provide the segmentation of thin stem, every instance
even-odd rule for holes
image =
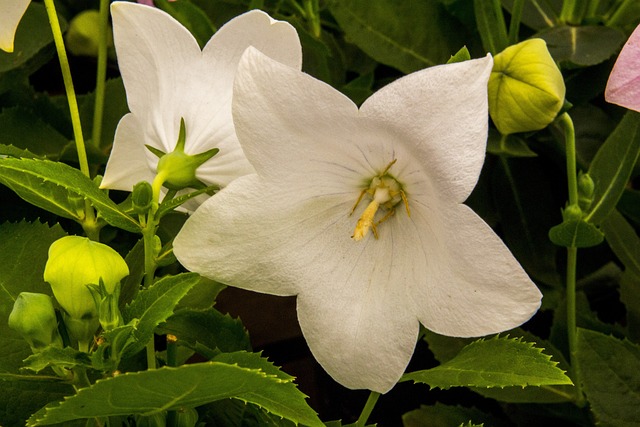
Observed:
[[[524,0],[515,0],[511,12],[511,17],[508,34],[509,44],[510,45],[516,44],[518,41],[519,31],[522,14],[524,5]]]
[[[380,393],[372,391],[371,392],[359,417],[355,424],[356,427],[364,427],[366,424],[376,404],[379,397],[380,397]]]
[[[597,16],[598,10],[600,6],[600,0],[591,0],[588,5],[586,15],[585,17],[588,19],[590,18],[594,18]]]
[[[315,38],[320,38],[321,33],[321,29],[319,11],[319,5],[318,0],[304,0],[304,6],[306,14],[311,26],[312,33]]]
[[[577,333],[576,310],[576,280],[577,258],[577,247],[568,247],[567,252],[566,291],[567,326],[567,330],[570,358],[570,363],[576,390],[576,404],[583,407],[585,400],[582,390],[582,385],[579,376],[579,370],[577,364]]]
[[[50,23],[55,44],[61,68],[64,83],[68,102],[80,167],[80,169],[85,176],[90,177],[85,145],[83,138],[78,106],[74,88],[69,64],[64,44],[63,37],[55,7],[54,0],[44,0],[44,2]]]
[[[100,10],[98,50],[97,71],[95,97],[92,136],[92,142],[95,147],[100,148],[103,118],[103,114],[105,94],[105,87],[107,63],[108,20],[109,6],[109,0],[100,0]]]
[[[582,0],[564,0],[562,9],[560,15],[561,21],[572,25],[579,25],[581,22],[584,15],[586,3]]]
[[[621,21],[627,19],[628,15],[631,11],[634,6],[635,8],[635,0],[624,0],[620,6],[606,19],[605,26],[618,26]]]

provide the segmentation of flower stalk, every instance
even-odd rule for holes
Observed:
[[[355,424],[355,427],[365,427],[368,419],[372,412],[380,396],[380,393],[372,391],[371,392],[359,417]]]
[[[109,8],[110,0],[100,0],[99,21],[98,55],[97,62],[97,71],[95,95],[94,111],[92,133],[92,142],[96,147],[100,147],[103,118],[107,61],[108,26]]]

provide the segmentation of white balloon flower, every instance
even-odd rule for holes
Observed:
[[[511,329],[528,320],[540,306],[541,294],[494,231],[463,203],[476,184],[484,161],[488,124],[487,83],[492,67],[492,57],[428,68],[398,79],[371,96],[360,108],[336,90],[306,74],[272,60],[254,49],[248,49],[240,62],[234,88],[233,114],[239,140],[256,173],[239,178],[198,208],[175,239],[173,251],[184,267],[232,286],[275,295],[297,295],[297,312],[302,331],[314,356],[333,378],[348,388],[387,392],[401,377],[415,348],[420,323],[438,334],[461,337],[483,336]]]
[[[202,50],[195,39],[188,30],[168,14],[156,8],[130,2],[114,2],[111,7],[115,44],[119,66],[125,86],[130,113],[121,119],[116,132],[114,144],[101,187],[131,191],[134,184],[142,181],[153,182],[156,176],[159,159],[163,154],[174,154],[185,159],[218,149],[217,155],[207,157],[203,163],[185,162],[196,166],[195,177],[203,184],[224,186],[236,178],[254,171],[242,152],[236,136],[231,114],[232,85],[240,57],[247,47],[253,46],[276,60],[300,70],[302,58],[300,43],[295,29],[288,23],[274,20],[262,11],[254,10],[234,18],[219,29]]]

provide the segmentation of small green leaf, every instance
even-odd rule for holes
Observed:
[[[628,182],[633,168],[636,163],[640,153],[640,113],[629,111],[625,115],[617,127],[597,152],[589,168],[588,172],[595,184],[595,191],[591,208],[584,219],[589,222],[598,225],[604,220],[615,207],[622,194],[624,189]]]
[[[124,357],[134,354],[143,349],[153,337],[155,328],[173,314],[175,307],[183,296],[199,282],[199,275],[195,273],[186,273],[175,276],[168,276],[160,280],[148,289],[141,290],[130,305],[126,306],[122,313],[126,323],[130,322],[134,319],[138,319],[134,332],[135,342],[127,347]]]
[[[58,405],[51,405],[34,415],[28,422],[28,426],[49,425],[77,419],[135,414],[148,416],[167,410],[175,410],[183,406],[194,407],[223,399],[234,398],[257,405],[274,414],[300,424],[311,426],[324,426],[315,413],[307,404],[304,396],[290,380],[284,380],[261,369],[252,369],[220,362],[208,362],[181,366],[177,368],[164,367],[159,369],[125,374],[103,380],[99,380],[92,386],[79,390],[77,394],[66,399]],[[270,370],[269,363],[265,360],[265,370]]]
[[[406,374],[401,379],[417,382],[444,389],[457,386],[478,387],[536,386],[549,385],[572,384],[570,380],[551,358],[531,343],[523,342],[520,338],[497,337],[489,340],[481,339],[468,345],[454,358],[434,368]]]
[[[334,0],[330,2],[329,9],[344,32],[347,39],[377,61],[396,68],[405,73],[409,73],[433,65],[445,63],[449,58],[450,54],[464,44],[464,33],[458,21],[451,17],[437,0],[423,0],[408,2],[400,1],[392,2],[385,0]]]
[[[0,182],[13,190],[22,198],[30,203],[61,216],[79,221],[82,219],[77,204],[70,200],[79,197],[89,199],[107,223],[130,232],[140,232],[140,226],[135,220],[121,211],[116,204],[89,179],[78,170],[62,163],[43,160],[0,158]]]
[[[462,425],[471,421],[478,423],[487,423],[487,425],[496,426],[500,424],[494,418],[478,409],[459,406],[446,405],[441,403],[437,403],[432,406],[421,405],[419,408],[406,413],[402,416],[403,427],[448,427]]]
[[[549,232],[549,239],[558,246],[582,248],[595,246],[601,243],[604,239],[604,235],[596,226],[581,219],[569,219],[551,228]]]
[[[640,380],[638,376],[640,369],[640,347],[627,341],[621,341],[613,337],[579,327],[577,336],[578,342],[576,355],[579,368],[582,373],[581,378],[593,413],[598,421],[596,424],[604,426],[627,427],[637,426],[637,422],[640,418]]]
[[[228,314],[223,314],[213,308],[204,310],[184,309],[178,311],[170,317],[158,329],[158,333],[165,334],[173,334],[178,338],[178,342],[198,351],[197,343],[213,351],[232,352],[242,350],[251,350],[250,340],[246,330],[240,320],[231,318]],[[202,354],[206,357],[211,354]]]
[[[448,64],[452,63],[463,62],[471,59],[470,53],[469,52],[467,46],[463,46],[460,50],[450,57],[448,61],[447,62]]]
[[[618,29],[602,26],[555,26],[540,32],[535,36],[544,39],[547,43],[548,49],[555,61],[568,63],[579,66],[591,66],[604,62],[615,54],[626,40],[626,35]]]
[[[25,359],[25,364],[23,368],[38,372],[49,366],[58,366],[66,368],[73,368],[77,366],[91,367],[91,360],[87,354],[88,353],[80,352],[70,347],[61,348],[49,346],[40,352],[32,355]]]

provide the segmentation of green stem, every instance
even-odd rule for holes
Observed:
[[[591,0],[588,5],[586,14],[586,18],[589,19],[593,19],[593,18],[597,17],[598,10],[600,6],[600,0]]]
[[[511,19],[508,33],[509,45],[515,44],[518,42],[520,25],[524,4],[524,0],[515,0],[511,12]]]
[[[54,0],[44,0],[44,2],[50,23],[55,45],[59,59],[68,102],[80,167],[80,169],[85,176],[90,177],[89,169],[84,140],[83,138],[78,106],[72,79],[69,63],[64,44],[63,37],[55,7]]]
[[[586,5],[585,0],[564,0],[562,9],[560,15],[561,21],[567,23],[571,25],[579,25],[583,19]]]
[[[569,205],[578,205],[578,191],[577,178],[576,157],[575,134],[574,126],[571,118],[568,113],[563,113],[560,118],[560,122],[564,129],[565,135],[565,143],[566,159],[568,185]]]
[[[380,397],[380,393],[372,391],[371,392],[359,417],[355,424],[355,427],[364,427],[368,421],[369,417],[375,406],[379,397]]]
[[[480,34],[483,46],[486,50],[494,55],[505,49],[509,44],[505,21],[500,0],[474,0],[474,9],[477,27]]]
[[[304,6],[306,14],[311,26],[311,31],[315,38],[320,38],[321,32],[321,28],[319,12],[319,5],[318,0],[304,0]]]
[[[605,19],[605,25],[612,27],[619,26],[620,22],[628,19],[628,16],[632,9],[635,5],[636,0],[624,0],[619,6],[609,17]]]
[[[95,147],[100,148],[103,118],[103,114],[105,94],[105,87],[107,63],[108,24],[109,10],[109,0],[100,0],[100,11],[98,50],[97,71],[95,97],[92,136],[92,142]]]

